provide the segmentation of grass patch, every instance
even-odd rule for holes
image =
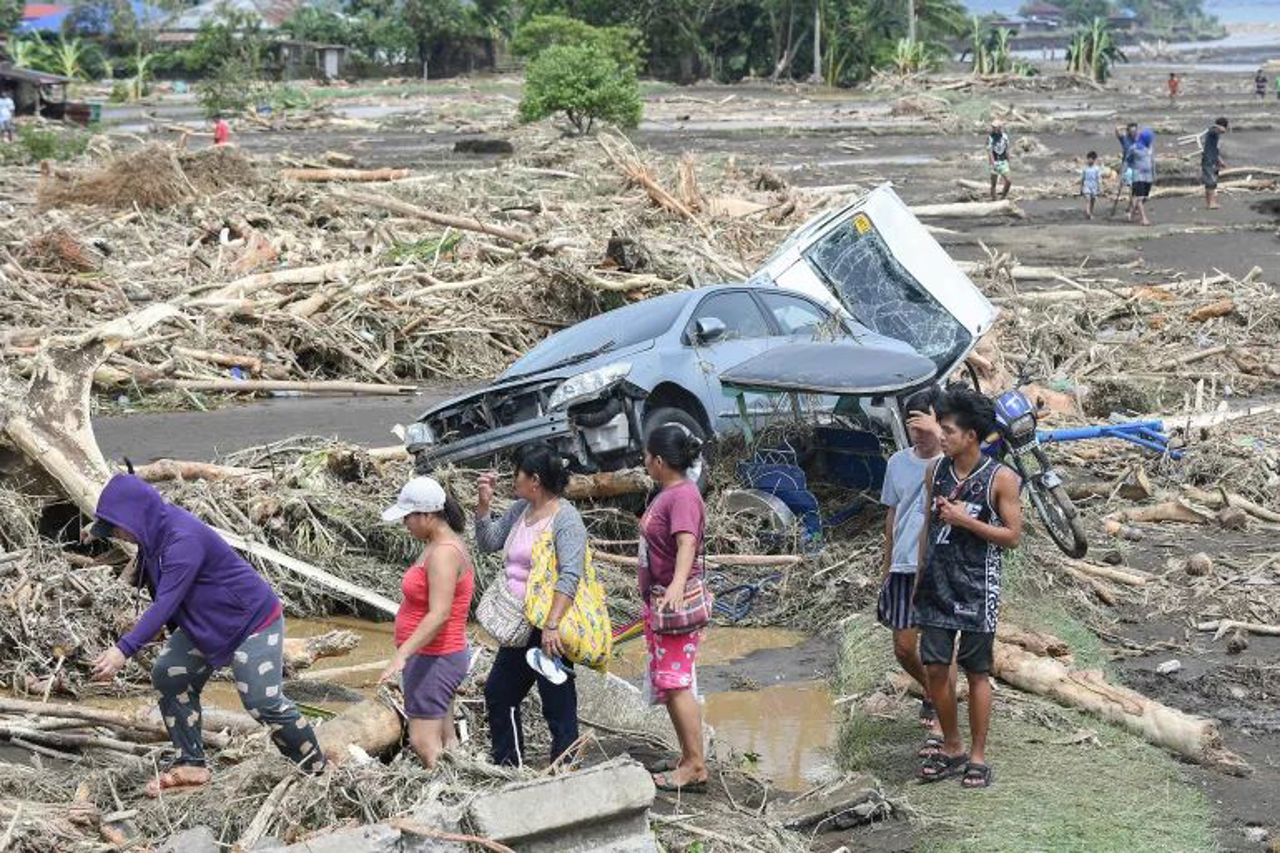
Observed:
[[[895,717],[867,716],[855,701],[838,736],[837,761],[843,770],[871,772],[913,811],[922,828],[917,849],[940,853],[1207,853],[1216,850],[1210,806],[1199,788],[1183,778],[1179,763],[1165,752],[1084,713],[1066,709],[1000,685],[997,691],[988,752],[997,784],[987,791],[965,791],[956,780],[921,786],[915,781],[916,751],[923,738],[911,705]],[[1033,559],[1016,554],[1006,562],[1004,619],[1026,628],[1052,632],[1071,644],[1079,667],[1106,668],[1099,640],[1060,603],[1038,589]],[[842,640],[832,687],[841,695],[861,695],[874,691],[896,667],[888,633],[865,613],[852,622]],[[1080,729],[1095,732],[1097,742],[1070,743]],[[967,737],[967,708],[961,704],[962,730]]]

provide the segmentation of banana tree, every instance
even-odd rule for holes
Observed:
[[[44,70],[44,60],[47,55],[47,46],[39,35],[29,38],[15,39],[9,43],[8,50],[14,67],[40,70]]]
[[[68,40],[65,35],[60,37],[58,42],[51,47],[51,56],[52,64],[59,75],[75,80],[83,80],[88,78],[86,67],[89,60],[90,50],[80,39],[76,38]]]
[[[1109,26],[1106,21],[1100,18],[1095,18],[1090,26],[1074,33],[1066,54],[1067,71],[1085,76],[1099,83],[1104,83],[1110,77],[1113,65],[1117,62],[1128,62],[1127,57],[1116,43]]]
[[[129,63],[134,75],[129,81],[129,97],[131,101],[141,100],[146,93],[146,85],[151,75],[150,67],[154,58],[154,54],[144,54],[139,46]]]

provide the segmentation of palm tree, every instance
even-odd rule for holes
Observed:
[[[29,38],[15,39],[9,43],[8,48],[14,67],[42,70],[43,60],[47,52],[47,47],[39,35]]]

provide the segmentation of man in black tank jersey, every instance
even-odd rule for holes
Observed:
[[[926,472],[926,505],[931,511],[920,541],[921,552],[914,604],[914,621],[921,629],[920,654],[945,740],[941,750],[923,761],[918,777],[926,783],[963,774],[962,784],[968,788],[989,787],[994,777],[984,755],[992,700],[990,677],[998,612],[1003,551],[1017,546],[1023,529],[1019,476],[981,451],[981,442],[997,428],[992,401],[968,388],[946,393],[939,413],[943,457]],[[948,674],[953,658],[968,678],[971,749],[966,753],[960,734],[955,686]]]

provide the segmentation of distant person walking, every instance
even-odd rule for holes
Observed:
[[[0,135],[3,135],[7,143],[13,143],[14,139],[14,128],[13,117],[16,109],[14,102],[7,92],[0,92]]]
[[[1221,155],[1220,142],[1221,136],[1229,131],[1229,120],[1219,116],[1203,135],[1201,158],[1202,182],[1205,188],[1206,209],[1219,209],[1217,198],[1218,174],[1226,165]]]
[[[1171,105],[1175,102],[1180,90],[1180,79],[1176,73],[1170,72],[1167,84],[1168,94]]]
[[[1260,67],[1256,73],[1254,78],[1255,94],[1259,100],[1264,100],[1266,96],[1267,86],[1267,78]]]
[[[1150,128],[1144,128],[1140,132],[1131,152],[1133,175],[1132,191],[1133,195],[1133,206],[1129,213],[1130,222],[1137,216],[1142,225],[1147,226],[1151,224],[1146,212],[1146,202],[1150,195],[1155,180],[1154,133]]]
[[[225,117],[219,116],[214,127],[214,144],[218,146],[229,144],[231,137],[231,131],[230,126]]]
[[[987,149],[990,173],[990,197],[993,201],[997,199],[996,189],[998,181],[1004,182],[998,198],[1002,199],[1007,197],[1011,187],[1009,155],[1010,141],[1001,120],[993,119],[990,126],[990,130],[987,142]]]
[[[1086,156],[1086,165],[1082,171],[1081,178],[1081,194],[1084,199],[1086,218],[1092,220],[1097,198],[1101,192],[1102,180],[1102,169],[1097,162],[1098,154],[1094,151],[1090,151]]]

